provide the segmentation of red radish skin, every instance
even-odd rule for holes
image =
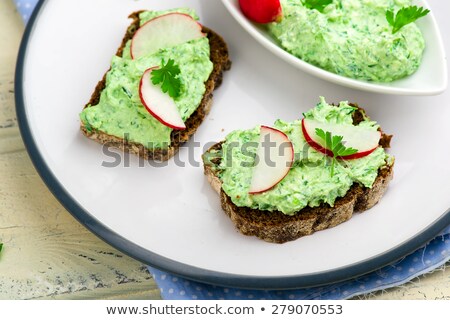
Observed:
[[[304,137],[306,141],[313,149],[326,155],[332,157],[334,156],[332,151],[327,149],[316,142],[314,141],[308,133],[305,127],[305,122],[304,124],[305,119],[302,119],[302,130]],[[379,147],[377,145],[375,148],[361,152],[358,152],[354,154],[346,156],[336,157],[337,159],[344,160],[352,160],[361,158],[369,155],[373,152]],[[380,132],[380,136],[381,138],[381,134]]]
[[[164,119],[153,110],[149,105],[148,101],[144,98],[143,89],[144,81],[148,81],[149,82],[151,81],[150,76],[152,71],[159,68],[157,65],[156,67],[152,67],[146,70],[141,78],[139,85],[139,94],[141,102],[148,112],[156,119],[164,125],[171,128],[175,130],[182,130],[186,129],[186,126],[174,125],[175,124],[169,122]]]
[[[254,22],[263,24],[273,22],[280,22],[282,18],[282,8],[279,0],[239,0],[240,7],[243,13],[246,17]]]
[[[305,139],[308,144],[317,151],[318,151],[328,156],[333,157],[333,152],[323,147],[317,143],[311,138],[306,130],[304,123],[304,118],[302,121],[302,131]]]
[[[344,160],[353,160],[362,158],[369,155],[375,151],[378,147],[378,146],[370,150],[362,152],[356,153],[352,155],[337,157],[337,159]]]
[[[289,160],[284,163],[289,162],[290,166],[285,168],[279,167],[281,173],[279,177],[275,180],[273,182],[270,186],[256,190],[252,190],[253,186],[250,186],[250,189],[249,194],[254,195],[258,194],[263,193],[270,190],[286,177],[290,170],[294,161],[294,151],[293,144],[285,133],[277,129],[271,127],[265,126],[261,126],[261,133],[264,133],[264,131],[280,136],[282,141],[290,144],[290,148],[291,154]],[[279,147],[278,145],[278,149],[279,151]],[[284,170],[285,172],[282,171]]]
[[[186,14],[174,12],[175,13],[170,13],[156,17],[143,24],[136,32],[131,40],[130,53],[132,59],[138,58],[143,55],[142,48],[137,48],[146,45],[152,45],[156,43],[156,40],[161,41],[161,45],[150,51],[155,51],[160,48],[179,44],[198,38],[206,36],[202,31],[202,25],[196,21],[190,16]],[[163,20],[166,20],[171,27],[160,31],[161,27],[157,24],[162,24]],[[171,35],[164,30],[170,30],[176,34]],[[176,22],[179,22],[179,27],[175,28],[172,26],[176,26]],[[183,31],[186,34],[182,36]],[[146,54],[152,52],[144,52]]]

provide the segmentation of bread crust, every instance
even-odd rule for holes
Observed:
[[[211,160],[204,162],[204,172],[213,189],[219,194],[223,210],[242,234],[249,236],[255,236],[268,242],[277,243],[285,243],[313,233],[322,230],[334,227],[350,219],[355,212],[362,212],[368,210],[378,203],[386,191],[389,183],[393,178],[393,164],[380,169],[372,188],[366,188],[355,182],[345,196],[337,199],[333,207],[327,204],[323,204],[317,207],[307,207],[297,212],[293,215],[286,215],[279,211],[266,211],[236,206],[222,188],[222,184],[214,169]],[[392,136],[383,133],[379,145],[388,149]],[[220,151],[223,143],[216,143],[207,152]],[[363,109],[359,108],[360,113],[364,114]]]
[[[204,26],[202,32],[206,33],[210,43],[210,58],[213,63],[213,70],[205,84],[206,89],[202,100],[199,106],[196,110],[185,122],[186,126],[186,130],[173,130],[171,134],[171,140],[168,148],[154,149],[148,149],[144,145],[126,140],[121,137],[113,136],[99,130],[88,130],[81,121],[80,129],[85,136],[102,144],[108,144],[108,145],[150,160],[165,161],[171,158],[179,149],[182,144],[187,141],[196,131],[210,110],[213,98],[213,91],[221,85],[223,76],[223,72],[231,68],[227,44],[222,37],[212,30]],[[140,26],[139,14],[143,11],[138,11],[131,14],[129,17],[132,21],[116,53],[117,56],[121,57],[126,44],[133,36]],[[99,103],[101,93],[106,85],[106,72],[103,77],[98,83],[89,101],[84,107],[94,106]]]

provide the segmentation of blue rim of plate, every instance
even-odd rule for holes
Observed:
[[[225,273],[203,269],[178,262],[164,257],[139,246],[119,235],[97,220],[78,203],[61,184],[45,162],[33,137],[26,113],[23,88],[23,82],[24,64],[29,40],[34,26],[46,0],[40,0],[37,5],[26,27],[19,51],[15,75],[15,96],[16,110],[20,131],[29,155],[35,167],[46,185],[63,206],[82,224],[99,238],[125,254],[135,259],[158,269],[192,280],[210,284],[240,288],[255,289],[292,289],[319,286],[344,281],[373,271],[392,263],[419,248],[436,236],[450,224],[450,209],[429,227],[411,239],[388,251],[363,261],[344,267],[323,272],[288,276],[251,276]]]

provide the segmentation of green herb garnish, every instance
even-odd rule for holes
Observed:
[[[389,24],[393,27],[392,34],[394,34],[399,31],[402,27],[415,21],[422,17],[426,16],[430,11],[430,10],[415,6],[401,8],[395,16],[393,10],[388,10],[386,13],[386,18]]]
[[[334,174],[334,169],[337,157],[340,157],[352,155],[359,151],[351,147],[347,148],[342,144],[343,136],[333,136],[331,132],[324,132],[321,128],[316,128],[315,132],[325,143],[325,148],[331,151],[333,155],[332,155],[331,176],[335,175]]]
[[[315,9],[322,13],[323,13],[324,10],[326,6],[327,6],[333,2],[333,0],[302,0],[302,4],[309,9]]]
[[[164,66],[159,68],[152,71],[151,76],[152,74],[151,80],[154,85],[161,84],[161,88],[164,93],[168,93],[170,97],[174,98],[174,99],[179,97],[181,92],[181,80],[177,77],[180,73],[180,69],[178,65],[176,65],[174,59],[169,59],[166,65],[163,59],[162,65]]]
[[[3,247],[3,243],[0,243],[0,252],[1,252]]]

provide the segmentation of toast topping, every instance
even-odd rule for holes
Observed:
[[[285,134],[292,143],[294,150],[294,163],[285,177],[268,191],[256,194],[249,194],[255,169],[255,161],[261,137],[261,128],[257,127],[249,130],[240,130],[230,133],[222,144],[221,162],[217,167],[217,174],[222,183],[222,188],[234,204],[241,207],[272,211],[280,211],[287,215],[291,215],[307,206],[316,207],[326,203],[332,206],[338,197],[343,197],[355,182],[366,188],[371,188],[378,174],[379,170],[390,163],[390,157],[382,147],[377,147],[369,154],[361,158],[349,160],[336,159],[332,177],[330,174],[332,162],[332,158],[310,146],[306,140],[302,128],[302,120],[297,120],[289,123],[279,120],[275,122],[274,128]],[[353,126],[353,115],[357,109],[342,101],[339,106],[328,105],[322,97],[320,104],[304,114],[305,119],[312,122],[317,121],[328,125],[347,126]],[[371,131],[377,134],[379,126],[364,115],[362,121],[355,127],[362,128],[357,130]]]
[[[176,46],[192,40],[206,36],[202,31],[202,26],[191,17],[190,15],[182,13],[170,13],[156,17],[150,20],[141,26],[134,35],[131,42],[130,51],[131,56],[135,59],[155,52],[164,48]]]
[[[271,189],[287,175],[293,163],[294,157],[294,151],[293,146],[286,134],[277,129],[265,126],[261,126],[260,133],[260,139],[255,160],[253,173],[249,193],[252,194],[257,194],[265,192]]]
[[[381,136],[381,132],[372,130],[371,128],[366,128],[353,125],[342,125],[317,121],[309,119],[302,119],[302,132],[307,143],[316,150],[325,154],[333,158],[331,169],[332,176],[336,159],[347,160],[362,158],[368,155],[377,149]]]
[[[146,70],[141,78],[139,86],[139,94],[142,103],[149,113],[164,125],[176,130],[182,130],[186,129],[186,126],[182,119],[175,103],[171,96],[164,93],[164,84],[162,89],[155,85],[155,81],[151,80],[151,75],[156,71],[160,71],[159,67],[154,67]]]
[[[194,112],[201,103],[205,90],[205,83],[208,79],[213,69],[213,64],[210,59],[210,45],[207,37],[201,37],[180,44],[168,46],[160,49],[155,52],[132,59],[130,50],[131,40],[127,42],[123,52],[122,57],[114,56],[111,62],[111,67],[106,76],[106,88],[102,90],[99,103],[93,106],[89,106],[82,111],[80,117],[87,130],[100,131],[113,136],[144,145],[147,149],[168,148],[171,142],[171,133],[173,129],[163,124],[147,111],[140,99],[139,90],[139,83],[145,71],[155,66],[161,66],[165,62],[172,60],[179,66],[180,73],[177,77],[181,83],[181,88],[179,96],[173,100],[182,121],[186,121]],[[141,26],[156,17],[166,15],[172,12],[178,12],[191,15],[193,19],[199,19],[192,10],[184,9],[176,9],[168,11],[146,11],[139,14]],[[164,33],[159,37],[166,37]]]

